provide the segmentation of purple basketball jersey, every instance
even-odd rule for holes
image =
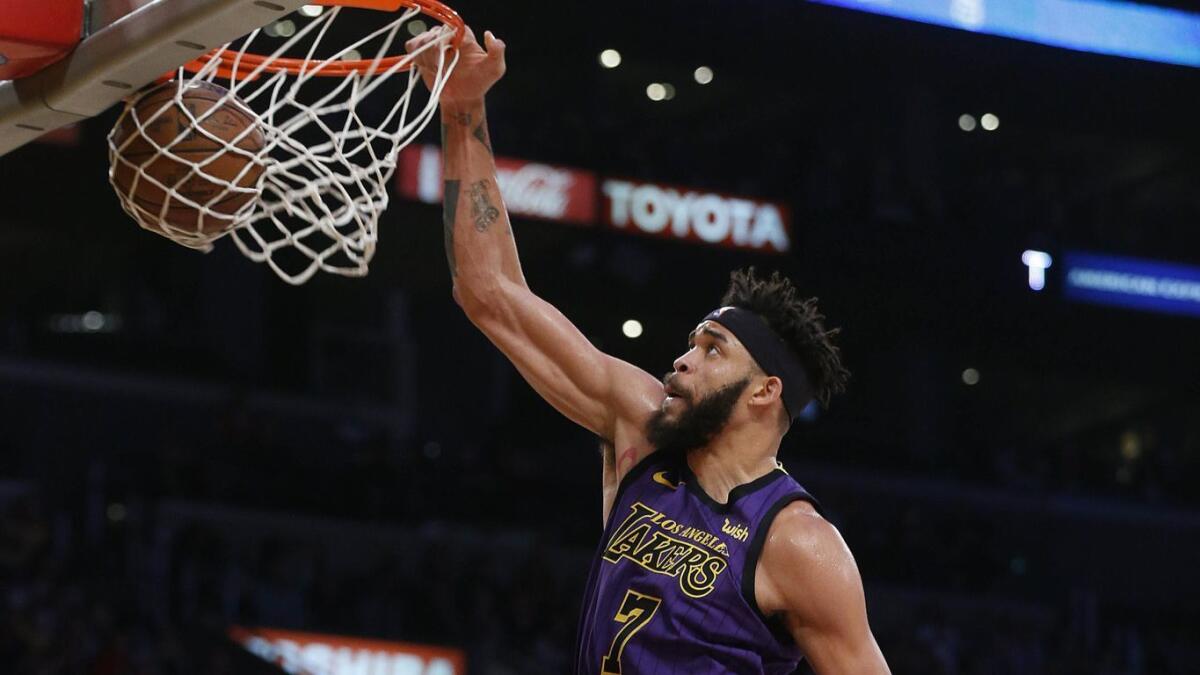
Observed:
[[[642,460],[621,482],[605,532],[590,571],[577,641],[575,675],[642,675],[791,674],[803,655],[779,622],[763,616],[754,597],[755,567],[770,524],[781,508],[796,500],[816,501],[781,468],[731,491],[726,505],[713,501],[701,488],[685,462],[680,456],[657,452]]]

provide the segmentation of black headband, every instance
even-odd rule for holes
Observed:
[[[771,329],[766,320],[754,312],[737,307],[727,306],[713,311],[705,317],[703,321],[716,321],[733,333],[746,348],[753,359],[767,375],[779,377],[784,383],[782,398],[786,410],[793,421],[798,417],[811,395],[809,382],[802,364],[780,336]]]

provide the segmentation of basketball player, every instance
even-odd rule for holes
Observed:
[[[704,317],[687,338],[687,348],[663,381],[634,366],[600,352],[555,308],[534,294],[524,280],[509,219],[498,190],[483,96],[505,71],[505,44],[488,32],[481,47],[468,31],[457,67],[440,95],[444,142],[444,235],[454,297],[472,322],[506,355],[535,390],[563,414],[604,439],[603,512],[606,530],[590,573],[577,644],[576,674],[791,674],[804,657],[818,674],[870,675],[890,672],[868,626],[862,583],[852,555],[836,529],[822,517],[816,502],[775,460],[782,437],[807,403],[842,390],[848,377],[813,300],[801,300],[791,282],[777,275],[760,279],[752,270],[734,273],[721,307]],[[436,69],[433,55],[417,64],[427,77]],[[433,37],[429,32],[408,42],[409,52]]]

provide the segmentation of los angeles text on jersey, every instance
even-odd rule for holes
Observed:
[[[727,567],[728,545],[718,537],[705,531],[678,522],[637,501],[631,507],[632,512],[616,530],[603,553],[603,558],[614,564],[625,558],[654,573],[678,577],[681,589],[689,596],[699,598],[711,592],[719,576]]]

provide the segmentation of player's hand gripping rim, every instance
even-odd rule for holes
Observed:
[[[487,92],[506,72],[505,54],[506,45],[490,31],[484,32],[484,46],[478,43],[472,30],[464,26],[466,33],[458,49],[460,53],[458,63],[442,90],[439,99],[443,106],[481,101]],[[414,62],[426,85],[432,89],[433,80],[438,68],[439,50],[429,49],[416,55]],[[405,45],[408,53],[413,53],[429,42],[438,38],[446,28],[436,27],[408,40]]]

